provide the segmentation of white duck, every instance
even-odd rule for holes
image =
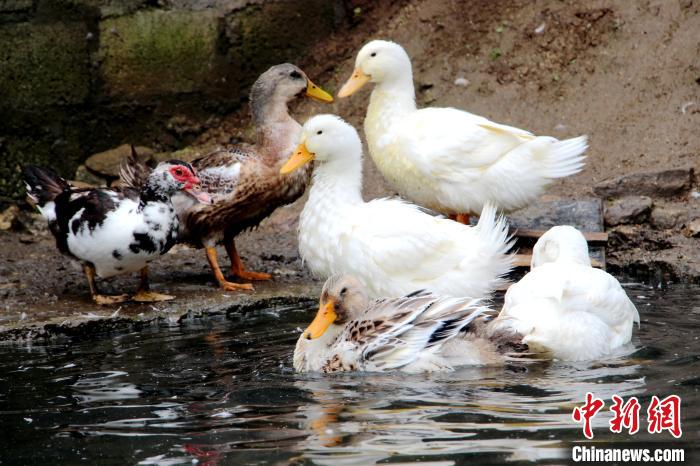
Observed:
[[[356,57],[356,67],[352,76],[339,91],[338,97],[350,96],[368,82],[375,83],[364,124],[370,154],[380,172],[402,196],[423,206],[466,220],[461,214],[478,213],[489,201],[506,212],[518,209],[536,200],[552,180],[572,175],[581,171],[587,143],[585,136],[560,141],[552,137],[536,136],[524,130],[495,123],[483,117],[453,108],[431,108],[417,109],[410,58],[401,46],[390,41],[374,40],[364,45]]]
[[[285,174],[294,171],[312,160],[316,161],[308,200],[301,214],[299,229],[299,250],[302,258],[314,273],[325,278],[338,273],[354,275],[362,281],[371,297],[397,297],[421,288],[446,296],[466,296],[481,297],[491,293],[501,282],[501,277],[511,269],[511,256],[506,254],[510,246],[507,237],[507,225],[504,219],[496,217],[495,207],[486,205],[477,226],[471,227],[425,213],[418,207],[397,199],[376,199],[365,203],[362,198],[362,145],[356,130],[337,116],[319,115],[308,120],[304,126],[300,145],[280,171]]]
[[[617,280],[605,271],[593,268],[589,258],[586,240],[580,232],[571,226],[557,226],[547,231],[537,242],[534,248],[530,272],[517,283],[512,285],[506,293],[503,309],[490,328],[494,331],[511,331],[523,336],[522,342],[534,350],[542,349],[551,353],[553,357],[563,360],[572,361],[595,359],[608,354],[630,341],[634,322],[639,323],[639,313]]]

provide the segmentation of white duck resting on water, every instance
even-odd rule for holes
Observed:
[[[510,247],[505,219],[497,218],[494,206],[485,206],[478,225],[471,227],[425,213],[418,207],[397,199],[376,199],[366,203],[362,198],[362,145],[356,130],[337,116],[320,115],[309,119],[303,127],[302,142],[292,156],[282,168],[283,173],[292,172],[315,159],[315,165],[309,197],[300,216],[299,233],[299,250],[302,258],[314,274],[326,278],[335,274],[352,274],[362,282],[371,297],[399,297],[420,288],[446,296],[486,296],[502,283],[501,278],[510,271],[512,257],[506,253]]]
[[[29,197],[47,220],[49,228],[55,238],[58,249],[63,253],[80,261],[83,265],[93,299],[97,304],[111,304],[126,301],[129,295],[106,296],[98,293],[94,276],[105,278],[141,270],[141,285],[136,295],[130,298],[137,301],[163,301],[174,297],[148,291],[147,264],[167,252],[175,243],[178,230],[178,219],[170,198],[181,190],[199,202],[210,203],[209,195],[198,190],[200,181],[191,165],[178,160],[171,160],[159,164],[149,175],[140,189],[125,187],[103,188],[75,188],[51,170],[28,165],[23,171]]]
[[[536,200],[552,180],[572,175],[581,171],[587,143],[586,136],[560,141],[552,137],[536,136],[524,130],[495,123],[483,117],[453,108],[432,108],[417,109],[410,58],[402,47],[394,42],[375,40],[365,45],[357,55],[355,71],[339,92],[338,97],[349,97],[369,81],[376,85],[372,92],[364,126],[370,155],[381,173],[401,196],[425,207],[467,220],[462,214],[479,213],[487,203],[494,203],[500,210],[511,211],[525,206]]]
[[[579,288],[589,286],[596,298],[582,296],[553,305],[532,299],[520,306],[515,316],[508,304],[522,291],[526,295],[530,282],[524,278],[506,300],[506,305],[497,319],[493,319],[495,313],[472,298],[452,298],[437,296],[425,291],[418,291],[399,298],[368,299],[363,285],[352,276],[332,276],[324,284],[316,317],[298,339],[294,352],[293,363],[295,370],[302,372],[392,371],[397,370],[409,373],[452,370],[458,366],[475,365],[500,365],[519,357],[536,355],[540,358],[554,358],[566,361],[579,361],[599,358],[630,341],[634,321],[639,321],[636,310],[614,278],[589,266],[590,275],[582,271],[558,270],[557,273],[571,273],[570,280],[582,279]],[[534,294],[541,294],[547,283],[539,283]],[[604,295],[613,303],[601,301]]]
[[[605,271],[591,267],[586,239],[578,230],[570,226],[558,226],[550,229],[539,239],[534,247],[530,272],[508,289],[502,311],[492,324],[494,330],[506,330],[523,335],[522,341],[532,349],[542,348],[552,353],[558,359],[573,361],[595,359],[610,353],[630,341],[634,324],[640,322],[638,311],[616,279]]]

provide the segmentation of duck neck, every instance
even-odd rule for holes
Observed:
[[[412,112],[416,111],[415,94],[412,76],[409,72],[408,75],[378,84],[372,92],[365,122],[365,130],[368,143],[374,155],[376,145],[378,141],[397,120]]]
[[[344,327],[340,325],[331,325],[321,337],[310,340],[303,337],[303,334],[298,340],[295,349],[293,359],[293,363],[296,370],[301,371],[320,371],[328,358],[330,349],[334,345],[341,334]]]
[[[153,202],[164,203],[170,203],[170,195],[168,195],[162,187],[149,178],[145,185],[141,188],[139,198],[140,200],[139,205],[139,209],[141,209],[146,205]]]
[[[315,168],[308,202],[312,205],[329,205],[329,207],[341,205],[362,203],[362,159],[357,157],[340,157],[331,161],[317,163]]]
[[[282,162],[290,155],[301,134],[302,128],[289,114],[286,97],[271,95],[264,95],[258,96],[254,94],[251,97],[251,107],[252,117],[256,132],[256,144],[259,149],[259,153],[275,162]]]

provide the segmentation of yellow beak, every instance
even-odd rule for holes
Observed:
[[[328,103],[333,102],[333,98],[330,94],[326,92],[309,80],[307,80],[306,96]]]
[[[315,158],[314,154],[309,152],[304,143],[298,145],[293,154],[281,168],[280,170],[280,174],[287,174],[292,172],[301,167]]]
[[[334,310],[335,306],[335,302],[331,299],[324,306],[320,306],[316,316],[310,325],[308,326],[303,335],[305,339],[315,339],[321,337],[332,323],[337,319],[337,315]]]
[[[352,75],[342,87],[338,93],[338,97],[341,98],[348,97],[356,92],[366,84],[370,80],[370,76],[364,73],[360,68],[356,68]]]

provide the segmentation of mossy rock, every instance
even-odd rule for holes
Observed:
[[[88,95],[90,88],[89,60],[86,37],[88,31],[84,24],[76,22],[47,24],[19,23],[0,26],[0,107],[21,108],[39,107],[56,104],[73,104],[82,103]]]
[[[217,42],[219,34],[219,17],[215,11],[169,11],[153,10],[137,12],[133,15],[104,20],[100,24],[100,46],[98,54],[101,62],[100,69],[106,92],[113,96],[137,97],[200,91],[221,80],[220,63],[217,53]]]
[[[292,2],[286,1],[269,2],[250,6],[227,17],[226,22],[226,32],[230,45],[228,53],[230,62],[235,64],[242,74],[242,79],[246,81],[254,81],[258,75],[272,65],[290,61],[299,56],[310,46],[321,40],[332,32],[338,22],[340,9],[335,1],[321,0],[300,0]]]

